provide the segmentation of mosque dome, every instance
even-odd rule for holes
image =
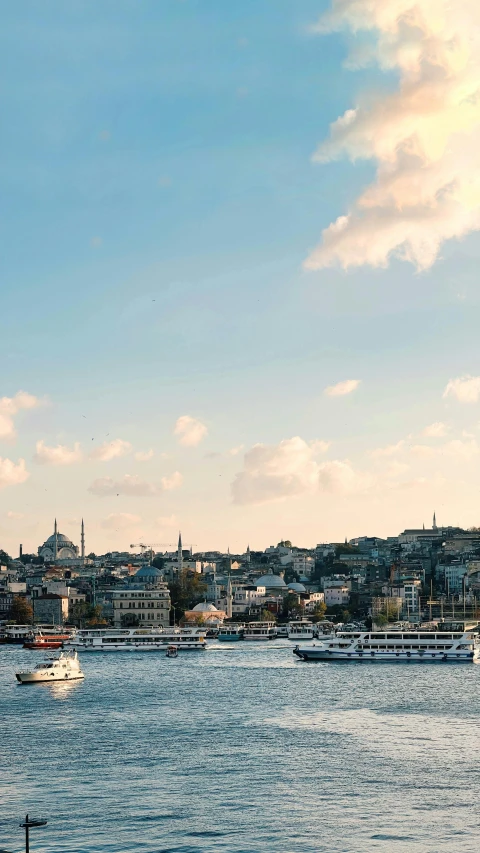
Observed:
[[[286,585],[284,581],[280,576],[273,574],[268,574],[260,577],[256,582],[256,586],[264,586],[268,589],[285,589]]]
[[[201,602],[192,608],[192,612],[210,612],[208,613],[218,612],[218,609],[212,604],[205,602]]]
[[[306,588],[305,587],[302,583],[293,582],[289,584],[288,585],[288,589],[292,591],[293,592],[301,593],[305,593],[306,592]]]
[[[157,578],[162,577],[162,572],[157,567],[150,565],[144,566],[135,573],[134,577],[140,579],[145,578]]]
[[[48,538],[44,544],[44,547],[50,545],[55,546],[55,538],[57,539],[57,543],[58,547],[66,546],[67,547],[74,547],[72,541],[66,536],[64,534],[58,533],[56,537],[54,533]]]

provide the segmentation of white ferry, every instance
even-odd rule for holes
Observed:
[[[169,645],[174,645],[181,651],[204,650],[206,647],[205,632],[196,627],[171,629],[153,628],[141,628],[119,629],[112,628],[98,629],[82,629],[70,640],[64,643],[64,648],[68,648],[83,652],[148,651],[166,650]]]
[[[229,624],[220,626],[218,632],[217,639],[222,642],[236,642],[244,639],[245,627],[244,623],[231,623]]]
[[[245,629],[244,638],[247,641],[262,641],[271,640],[276,638],[276,632],[275,623],[269,621],[267,622],[252,622],[248,623]]]
[[[72,651],[55,656],[48,656],[43,663],[37,664],[32,671],[21,671],[16,674],[16,679],[21,683],[31,683],[61,681],[83,679],[85,674],[82,672],[76,651]]]
[[[288,639],[288,625],[276,625],[276,638],[283,638]]]
[[[316,629],[313,623],[306,619],[301,619],[301,620],[289,622],[287,627],[288,633],[287,635],[289,640],[297,641],[300,640],[310,640],[316,637]]]
[[[430,631],[390,631],[376,632],[338,632],[335,638],[330,641],[303,647],[296,646],[293,653],[305,661],[319,660],[328,661],[409,662],[472,662],[478,659],[480,652],[480,641],[477,633],[469,631],[458,632]]]

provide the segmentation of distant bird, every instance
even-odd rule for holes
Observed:
[[[86,419],[86,416],[84,415],[81,416]]]

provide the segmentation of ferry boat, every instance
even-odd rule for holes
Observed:
[[[321,660],[325,661],[411,662],[475,662],[480,654],[480,641],[477,633],[470,631],[455,632],[435,631],[390,631],[377,632],[338,632],[334,639],[309,646],[296,646],[293,653],[304,661]]]
[[[82,672],[76,651],[69,652],[61,652],[59,656],[48,656],[43,663],[38,663],[32,671],[23,671],[16,673],[16,678],[21,684],[30,683],[47,682],[83,679],[85,674]]]
[[[24,642],[32,632],[32,624],[28,625],[6,625],[2,630],[0,634],[0,644],[23,644]]]
[[[269,621],[267,622],[251,622],[247,624],[244,634],[244,639],[247,641],[262,641],[271,640],[276,638],[276,632],[275,623]]]
[[[276,638],[283,638],[288,639],[288,625],[276,625]]]
[[[220,626],[218,632],[217,639],[222,642],[236,642],[244,639],[245,627],[244,623],[231,623],[229,624]]]
[[[71,639],[74,633],[74,632],[61,629],[57,629],[53,630],[42,630],[36,631],[28,635],[23,645],[24,648],[31,649],[57,649],[62,647],[63,643]]]
[[[78,631],[74,637],[64,643],[64,648],[70,648],[81,652],[148,651],[166,650],[168,646],[173,644],[181,651],[204,650],[206,647],[205,632],[197,627],[175,629],[171,628],[167,629],[151,627],[153,628],[122,628],[83,629]]]
[[[316,629],[313,623],[306,619],[302,619],[289,622],[287,627],[288,633],[288,639],[293,641],[304,640],[310,640],[316,637]]]

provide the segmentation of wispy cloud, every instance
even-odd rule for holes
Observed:
[[[462,403],[477,403],[480,397],[480,376],[475,377],[467,374],[467,375],[450,380],[445,389],[443,395],[444,398],[453,397]]]
[[[8,519],[15,520],[20,520],[24,518],[24,514],[20,512],[12,511],[8,511],[6,514]]]
[[[122,530],[126,528],[138,525],[142,520],[140,516],[134,514],[121,512],[119,513],[110,513],[106,518],[102,519],[100,523],[102,528],[113,530]]]
[[[117,480],[110,477],[98,478],[90,485],[88,491],[93,494],[101,497],[114,496],[147,497],[151,497],[166,491],[172,490],[180,487],[184,478],[179,472],[174,472],[173,474],[162,478],[160,484],[156,484],[145,480],[136,475],[126,474]]]
[[[10,459],[0,457],[0,489],[10,486],[21,484],[27,480],[30,475],[26,469],[25,460],[20,458],[16,464]]]
[[[442,422],[435,422],[425,427],[422,434],[424,437],[437,438],[445,437],[448,434],[449,430],[448,426]]]
[[[180,488],[183,482],[183,477],[181,473],[176,470],[172,475],[166,476],[161,479],[161,482],[163,490],[174,490]]]
[[[99,461],[109,461],[115,458],[121,458],[128,454],[132,451],[132,446],[130,442],[120,439],[115,439],[104,443],[90,453],[90,458]]]
[[[349,394],[356,390],[359,387],[361,380],[355,379],[350,379],[341,381],[336,384],[325,388],[324,393],[328,396],[334,397],[339,396],[344,396]]]
[[[337,264],[345,268],[365,264],[385,267],[393,255],[412,262],[419,269],[426,269],[434,263],[444,240],[461,237],[480,228],[480,100],[478,96],[480,84],[480,8],[477,0],[362,0],[332,0],[331,9],[314,29],[324,33],[346,28],[354,32],[358,46],[361,31],[367,31],[367,38],[350,62],[351,68],[375,61],[384,71],[397,70],[400,78],[398,91],[376,97],[360,96],[355,107],[346,111],[331,127],[330,139],[319,147],[313,159],[325,163],[345,155],[354,161],[360,157],[377,161],[376,180],[357,200],[347,214],[340,217],[323,231],[321,243],[304,262],[307,269],[319,269]]]
[[[13,398],[5,397],[0,398],[0,439],[12,440],[16,437],[16,433],[14,419],[15,415],[22,410],[29,410],[41,406],[45,402],[34,396],[24,391],[19,391]]]
[[[59,444],[55,446],[47,446],[42,439],[36,443],[36,452],[34,456],[34,461],[39,464],[55,466],[65,466],[77,463],[82,460],[82,454],[80,445],[77,441],[72,448]]]
[[[135,460],[141,462],[146,462],[153,458],[155,454],[153,449],[149,449],[148,451],[137,451],[134,455]]]
[[[174,430],[174,435],[178,437],[179,443],[185,446],[196,446],[205,438],[208,433],[207,427],[199,420],[185,414],[177,419]]]

